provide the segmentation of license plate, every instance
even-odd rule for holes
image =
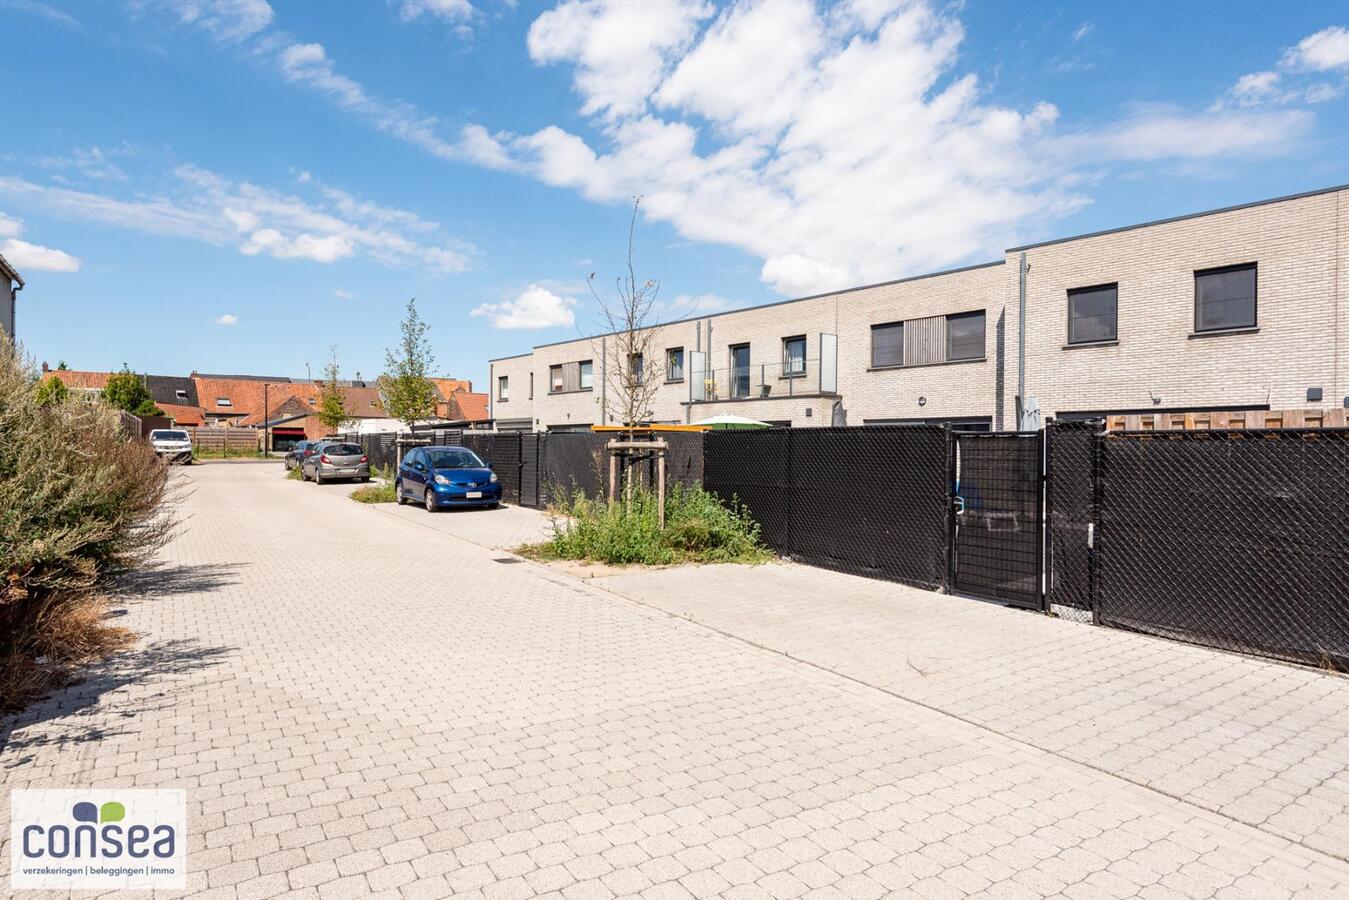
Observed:
[[[465,494],[466,499],[480,499],[483,495],[481,491],[470,491]]]
[[[356,470],[355,468],[345,468],[339,470],[341,474],[355,474]]]

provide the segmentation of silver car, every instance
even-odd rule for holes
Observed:
[[[149,432],[149,442],[159,457],[166,460],[170,463],[181,463],[191,465],[193,457],[193,449],[191,439],[186,431],[174,429],[156,429]]]
[[[372,478],[368,458],[359,444],[337,441],[326,441],[319,443],[312,453],[302,459],[300,468],[302,480],[313,480],[317,485],[333,479],[358,479],[367,483]]]

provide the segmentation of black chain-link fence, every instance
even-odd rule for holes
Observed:
[[[503,499],[509,503],[519,503],[521,466],[520,433],[504,433],[464,431],[459,440],[460,444],[472,450],[493,468],[502,487]]]
[[[947,587],[949,514],[948,431],[937,426],[879,426],[854,428],[824,428],[710,432],[705,436],[704,479],[707,489],[743,504],[761,524],[763,541],[778,552],[808,564],[930,588]]]
[[[1340,668],[1349,667],[1349,430],[1251,431],[1115,433],[1099,439],[1098,527],[1096,537],[1095,606],[1099,622],[1233,650]]]
[[[1049,536],[1047,570],[1047,600],[1051,604],[1087,611],[1092,610],[1091,587],[1091,524],[1094,519],[1094,458],[1097,436],[1105,423],[1099,421],[1052,422],[1046,428],[1048,479]]]
[[[952,590],[963,594],[1003,601],[1028,609],[1042,608],[1043,538],[1042,508],[1043,432],[1014,433],[964,433],[956,435],[955,526],[952,536],[954,566]]]

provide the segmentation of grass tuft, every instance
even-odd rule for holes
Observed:
[[[584,560],[616,565],[731,562],[757,564],[771,559],[773,554],[760,543],[758,525],[739,504],[724,505],[716,496],[700,488],[676,485],[667,492],[665,530],[659,527],[656,494],[643,490],[635,491],[629,503],[610,503],[578,495],[568,496],[550,509],[557,530],[550,541],[521,548],[521,554],[540,559]]]

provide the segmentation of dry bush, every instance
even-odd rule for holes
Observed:
[[[0,710],[17,708],[68,677],[74,667],[128,643],[130,632],[107,624],[105,591],[115,575],[149,562],[172,526],[164,505],[168,470],[145,442],[123,438],[118,414],[103,406],[70,399],[44,406],[36,395],[33,370],[0,335],[0,680]]]

